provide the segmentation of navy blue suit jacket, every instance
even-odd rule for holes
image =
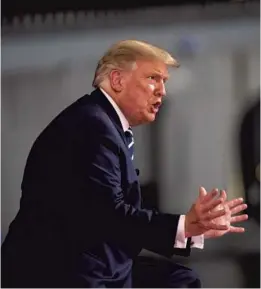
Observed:
[[[143,247],[168,257],[174,254],[190,255],[189,242],[186,249],[173,249],[179,216],[143,209],[139,181],[129,154],[122,126],[114,108],[98,88],[89,95],[83,96],[59,114],[38,137],[33,145],[27,160],[22,183],[22,194],[19,211],[10,226],[8,234],[2,246],[2,286],[15,287],[131,287],[131,271],[133,260]]]

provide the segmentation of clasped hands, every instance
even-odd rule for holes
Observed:
[[[245,210],[247,207],[242,198],[236,198],[229,201],[227,199],[227,195],[225,190],[221,190],[220,195],[218,189],[214,189],[208,193],[206,191],[202,186],[199,190],[199,195],[195,203],[194,203],[185,217],[185,237],[189,237],[196,236],[204,234],[204,238],[211,238],[220,237],[224,235],[229,232],[234,233],[242,233],[246,230],[242,227],[237,227],[230,225],[232,224],[244,221],[248,219],[248,214],[235,215]]]

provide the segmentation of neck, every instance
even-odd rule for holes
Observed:
[[[100,85],[99,88],[102,89],[112,98],[119,108],[124,115],[128,122],[131,126],[135,126],[137,124],[133,123],[126,110],[124,109],[125,107],[120,100],[120,98],[118,94],[107,85],[103,83],[103,84]]]
[[[104,85],[101,84],[99,87],[99,88],[104,90],[118,105],[118,101],[117,101],[118,99],[116,93],[106,85],[102,84]]]
[[[116,95],[118,94],[114,92],[116,91],[114,91],[106,85],[102,84],[104,85],[100,85],[99,88],[103,89],[114,101],[118,106],[121,110],[122,109],[121,106],[118,95]]]

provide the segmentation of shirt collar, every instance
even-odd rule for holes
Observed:
[[[128,121],[122,112],[119,107],[109,94],[106,92],[101,88],[99,88],[111,104],[115,110],[117,114],[118,115],[124,132],[128,130],[129,126],[130,126]]]

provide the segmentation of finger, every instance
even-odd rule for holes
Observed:
[[[207,194],[207,192],[204,187],[200,187],[199,190],[199,200],[202,201],[204,200],[204,198]]]
[[[201,203],[203,204],[208,202],[212,200],[217,196],[219,192],[217,188],[213,189],[211,189],[213,190],[209,193],[206,192],[204,196],[202,194]]]
[[[227,206],[228,205],[230,209],[232,209],[237,206],[243,203],[244,199],[243,201],[243,198],[235,198],[237,199],[233,199],[227,202]]]
[[[234,233],[244,233],[245,232],[245,228],[241,227],[238,227],[230,226],[229,232]]]
[[[227,199],[227,194],[225,190],[221,190],[220,192],[220,196],[225,202]]]
[[[238,213],[246,209],[247,207],[247,205],[245,204],[241,204],[243,205],[239,205],[235,207],[231,210],[231,215],[237,214]]]
[[[246,214],[243,215],[235,216],[231,218],[230,223],[236,223],[240,222],[245,221],[248,219],[248,215]]]
[[[209,230],[223,230],[221,231],[226,230],[227,230],[231,227],[228,225],[223,225],[225,224],[221,225],[223,224],[217,224],[209,222],[210,223],[208,223],[204,226]]]
[[[210,221],[216,219],[216,218],[224,216],[227,212],[226,209],[220,209],[222,210],[211,211],[213,212],[209,211],[202,217],[202,220]]]
[[[207,203],[203,205],[202,206],[202,213],[204,213],[212,210],[217,207],[223,202],[223,199],[221,198],[217,198],[219,199],[214,199]]]

